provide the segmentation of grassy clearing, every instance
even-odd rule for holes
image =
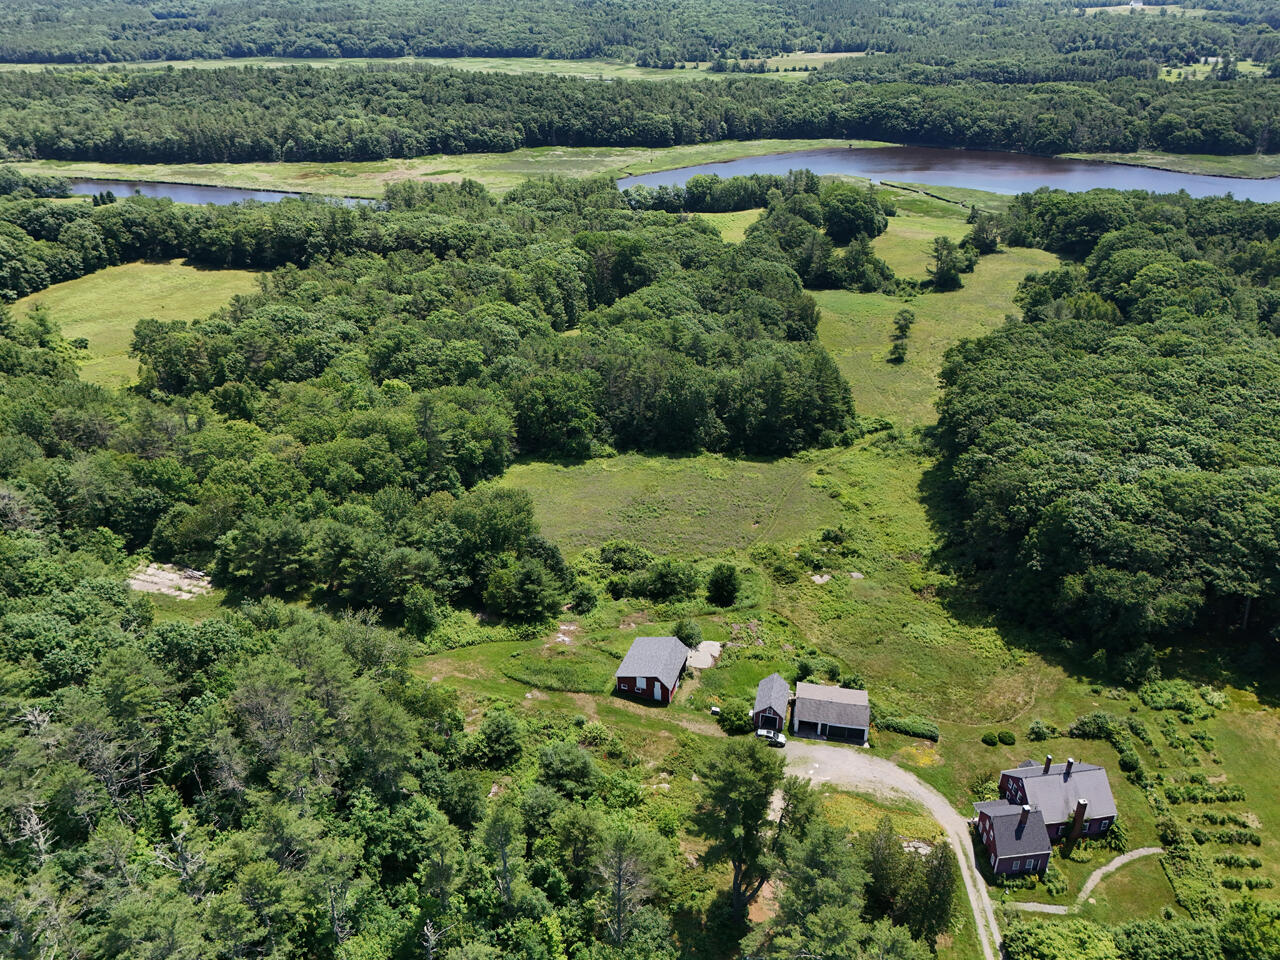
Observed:
[[[741,243],[745,237],[746,229],[757,220],[762,212],[762,208],[754,208],[749,210],[719,213],[703,213],[698,216],[714,225],[718,229],[723,240],[730,243]]]
[[[1199,80],[1209,77],[1217,66],[1217,58],[1214,62],[1185,65],[1166,66],[1161,68],[1160,77],[1168,81]],[[1240,74],[1258,76],[1265,74],[1268,65],[1247,59],[1237,61],[1237,68]]]
[[[620,177],[687,166],[790,151],[847,146],[865,147],[890,146],[881,142],[826,139],[798,140],[775,140],[729,141],[663,148],[526,148],[506,153],[482,153],[374,161],[326,163],[310,162],[182,164],[119,164],[50,160],[16,162],[14,167],[25,172],[79,178],[152,182],[171,182],[371,198],[380,197],[388,183],[405,179],[444,181],[477,180],[502,193],[530,177],[555,174],[574,178],[603,174]]]
[[[118,68],[143,69],[172,68],[185,69],[214,69],[232,67],[284,67],[305,66],[331,68],[394,65],[420,65],[443,66],[466,71],[515,74],[541,74],[605,80],[699,80],[726,76],[709,71],[709,62],[687,62],[674,69],[643,68],[628,62],[602,59],[563,59],[500,57],[299,58],[270,57],[249,57],[194,60],[146,61],[118,64],[94,64],[0,63],[0,72],[25,72],[48,69],[70,69],[74,70]],[[851,53],[796,53],[768,58],[767,63],[772,72],[764,74],[736,74],[732,76],[762,76],[785,81],[805,79],[804,68],[817,68],[834,60],[864,54]]]
[[[1122,4],[1089,6],[1083,7],[1084,13],[1091,14],[1101,12],[1105,13],[1120,14],[1149,15],[1175,15],[1195,17],[1202,17],[1208,12],[1206,9],[1176,4],[1158,4],[1133,6],[1129,3]]]
[[[953,205],[930,201],[937,206],[949,209],[916,212],[899,205],[897,216],[889,218],[887,230],[873,242],[874,251],[901,277],[918,280],[926,279],[933,238],[944,235],[958,243],[971,229],[965,221],[963,211]]]
[[[87,338],[89,347],[79,373],[85,381],[106,385],[128,384],[137,379],[137,362],[128,355],[134,323],[139,319],[191,320],[206,316],[226,304],[232,297],[256,290],[255,272],[240,270],[210,270],[193,268],[177,260],[167,263],[134,263],[106,268],[77,279],[58,284],[16,302],[12,309],[19,318],[38,302],[46,306],[67,339]]]
[[[1230,156],[1182,154],[1175,154],[1147,151],[1132,153],[1076,153],[1060,155],[1067,158],[1117,163],[1138,166],[1143,166],[1183,173],[1254,179],[1266,179],[1280,175],[1280,155],[1270,154],[1250,154]]]
[[[775,461],[734,460],[713,454],[676,458],[628,454],[569,466],[545,463],[522,463],[512,467],[497,483],[529,491],[534,500],[537,518],[545,534],[572,555],[612,538],[626,538],[641,542],[657,552],[710,554],[745,548],[760,540],[790,540],[836,519],[839,512],[828,495],[810,484],[820,454]]]
[[[815,294],[822,311],[818,335],[850,382],[859,415],[888,417],[895,425],[907,427],[928,424],[935,419],[933,405],[937,391],[936,377],[944,351],[963,338],[978,336],[996,328],[1013,308],[1012,298],[1017,282],[1031,271],[1051,268],[1057,261],[1052,255],[1038,250],[1015,247],[981,259],[973,274],[964,277],[964,289],[949,294],[922,294],[908,300],[877,294],[857,294],[844,291],[823,291]],[[916,319],[908,341],[908,358],[901,366],[885,362],[893,331],[893,316],[905,306],[915,311]],[[933,235],[926,229],[913,232],[910,240],[893,240],[895,258],[922,260]],[[912,222],[902,215],[892,219],[887,238],[897,229],[897,221]]]

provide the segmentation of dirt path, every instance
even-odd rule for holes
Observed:
[[[1026,911],[1064,915],[1079,909],[1092,891],[1102,880],[1131,861],[1150,855],[1165,853],[1162,847],[1147,847],[1131,851],[1120,856],[1096,870],[1089,876],[1076,898],[1074,904],[1070,905],[1012,902],[1007,905]]]
[[[859,749],[810,741],[790,740],[786,748],[788,773],[808,778],[815,786],[823,783],[883,795],[906,796],[921,803],[943,828],[957,858],[972,910],[977,932],[986,960],[996,960],[999,955],[1000,933],[986,886],[974,862],[968,822],[939,792],[912,774],[889,761]]]

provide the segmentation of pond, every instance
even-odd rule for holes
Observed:
[[[889,147],[881,148],[827,148],[783,153],[698,165],[619,179],[618,188],[683,184],[689,177],[699,174],[716,174],[722,177],[754,174],[783,174],[793,169],[807,168],[818,174],[846,174],[875,180],[970,188],[1003,194],[1015,194],[1046,186],[1077,192],[1095,188],[1132,189],[1168,193],[1184,190],[1196,197],[1231,193],[1238,199],[1250,199],[1262,202],[1280,202],[1280,177],[1261,180],[1188,174],[1135,166],[997,152],[914,147]]]

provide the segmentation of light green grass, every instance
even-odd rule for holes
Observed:
[[[762,212],[761,207],[747,210],[721,213],[703,213],[698,216],[714,225],[718,229],[723,240],[730,243],[740,243],[745,237],[746,229],[757,220]]]
[[[965,211],[953,206],[948,210],[918,213],[899,205],[897,216],[888,219],[888,229],[873,241],[874,252],[887,263],[899,277],[918,280],[926,280],[933,239],[938,236],[945,236],[959,243],[971,228],[965,221]]]
[[[1084,13],[1091,14],[1101,12],[1116,14],[1151,15],[1160,15],[1161,11],[1166,11],[1165,16],[1175,15],[1194,17],[1203,17],[1208,11],[1202,8],[1172,4],[1159,5],[1155,4],[1134,7],[1127,3],[1120,4],[1089,6],[1083,7]]]
[[[215,312],[237,295],[252,293],[257,288],[254,271],[197,269],[175,261],[168,263],[134,263],[111,267],[56,285],[17,301],[12,307],[15,316],[22,317],[36,302],[45,305],[66,339],[87,338],[90,349],[80,369],[81,378],[92,383],[115,385],[132,383],[137,377],[137,362],[128,356],[134,324],[138,319],[193,320]]]
[[[629,538],[661,553],[713,554],[728,549],[745,549],[759,540],[788,540],[835,520],[839,511],[828,495],[811,484],[817,462],[813,455],[774,461],[735,460],[712,454],[672,458],[631,453],[570,466],[542,463],[523,463],[510,467],[498,484],[528,491],[534,499],[536,516],[544,533],[572,555],[613,538]]]
[[[1066,158],[1106,162],[1168,170],[1183,173],[1252,179],[1264,179],[1280,175],[1280,154],[1249,154],[1226,156],[1190,154],[1173,154],[1150,151],[1132,153],[1073,153],[1060,155]]]
[[[329,68],[393,65],[431,65],[476,72],[553,75],[605,80],[690,80],[723,78],[730,75],[709,71],[709,62],[685,62],[682,68],[668,69],[641,67],[631,63],[604,59],[554,59],[531,57],[484,57],[314,58],[251,57],[164,61],[143,61],[119,64],[0,63],[0,72],[34,71],[48,69],[76,70],[117,68],[144,69],[214,69],[232,67],[281,67],[306,66]],[[807,74],[802,71],[788,72],[789,68],[816,68],[835,60],[864,54],[851,53],[794,53],[766,59],[771,72],[763,74],[733,73],[732,77],[759,76],[786,81],[803,80]]]
[[[827,139],[775,140],[729,141],[662,148],[621,147],[617,148],[525,148],[506,153],[478,153],[377,161],[325,163],[311,162],[176,164],[121,164],[47,160],[14,162],[15,168],[28,173],[111,180],[183,183],[371,198],[380,197],[388,183],[411,178],[454,182],[470,177],[501,193],[533,176],[555,175],[582,177],[603,174],[620,177],[687,166],[783,152],[843,146],[866,147],[891,146],[882,142]]]
[[[1110,925],[1120,924],[1140,919],[1157,919],[1167,907],[1181,913],[1175,902],[1172,888],[1157,856],[1142,857],[1126,865],[1099,883],[1079,911],[1083,918]]]
[[[1217,62],[1212,63],[1198,63],[1187,65],[1178,64],[1161,68],[1160,77],[1168,81],[1199,80],[1209,77],[1217,67]],[[1237,61],[1237,69],[1241,75],[1261,76],[1267,71],[1267,65],[1246,59]]]
[[[1058,261],[1050,254],[1029,248],[1010,248],[980,259],[974,273],[964,277],[964,289],[946,294],[922,294],[908,300],[877,294],[857,294],[844,291],[823,291],[815,294],[822,311],[818,335],[850,382],[859,415],[886,417],[901,427],[929,424],[936,418],[933,406],[937,393],[937,376],[944,352],[962,338],[978,336],[996,329],[1014,308],[1012,298],[1016,285],[1028,272],[1052,268]],[[900,365],[886,363],[896,313],[905,307],[912,309],[917,318],[909,336],[907,361]],[[900,256],[920,257],[931,239],[922,233],[914,236],[914,253],[903,243]]]

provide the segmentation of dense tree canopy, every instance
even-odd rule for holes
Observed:
[[[944,371],[938,435],[955,491],[953,539],[967,568],[979,576],[999,608],[1043,624],[1046,611],[1063,631],[1090,644],[1121,651],[1152,638],[1171,639],[1194,627],[1238,632],[1248,639],[1268,636],[1280,616],[1280,394],[1280,351],[1275,334],[1280,298],[1274,287],[1280,208],[1231,200],[1094,192],[1077,195],[1043,191],[1016,200],[1006,232],[1014,241],[1035,242],[1085,260],[1024,281],[1018,297],[1023,313],[996,333],[953,349]]]

